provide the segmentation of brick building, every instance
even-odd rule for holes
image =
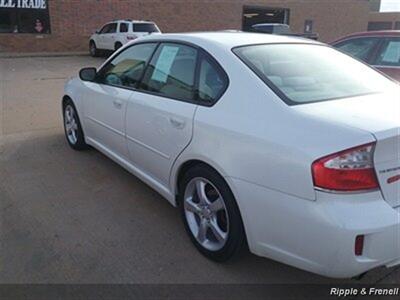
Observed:
[[[0,0],[0,52],[61,51],[82,51],[88,48],[88,37],[103,24],[113,19],[132,19],[151,20],[157,23],[163,32],[176,32],[233,29],[242,29],[253,23],[281,22],[289,24],[294,32],[302,33],[306,30],[318,33],[321,41],[330,41],[352,32],[366,30],[369,19],[370,4],[368,0],[212,0]]]
[[[400,30],[400,12],[388,12],[380,13],[374,12],[369,15],[368,31],[369,30]]]

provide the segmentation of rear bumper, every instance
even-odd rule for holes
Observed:
[[[341,278],[356,276],[379,266],[392,266],[400,264],[400,208],[396,210],[384,201],[380,192],[347,195],[316,192],[318,200],[312,201],[303,199],[259,186],[241,180],[229,178],[238,202],[242,215],[250,249],[255,254],[266,257],[309,271],[325,276]],[[356,256],[354,252],[355,240],[358,235],[365,235],[364,248],[362,256]]]

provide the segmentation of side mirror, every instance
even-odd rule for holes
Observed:
[[[80,70],[79,75],[79,76],[82,81],[86,81],[93,82],[96,78],[97,72],[96,68],[91,67],[89,68],[84,68]]]
[[[95,33],[98,34],[100,33],[100,30],[96,30]]]

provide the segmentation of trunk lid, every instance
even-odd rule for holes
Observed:
[[[400,127],[395,128],[380,132],[376,134],[377,139],[377,143],[374,156],[374,162],[378,178],[383,195],[385,199],[392,207],[396,207],[400,206]]]
[[[294,106],[293,108],[298,111],[319,118],[343,125],[364,130],[370,132],[377,142],[374,154],[374,163],[381,190],[384,198],[392,207],[396,207],[400,206],[400,91],[396,89],[395,91],[391,92],[344,99],[316,103]]]

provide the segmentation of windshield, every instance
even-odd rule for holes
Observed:
[[[310,44],[269,44],[267,45],[255,45],[236,48],[233,51],[287,103],[291,105],[345,98],[382,92],[396,86],[396,84],[376,71],[362,63],[342,53],[327,46]]]
[[[134,22],[133,27],[134,32],[149,32],[147,33],[159,32],[159,31],[156,25],[152,23],[135,23]]]

